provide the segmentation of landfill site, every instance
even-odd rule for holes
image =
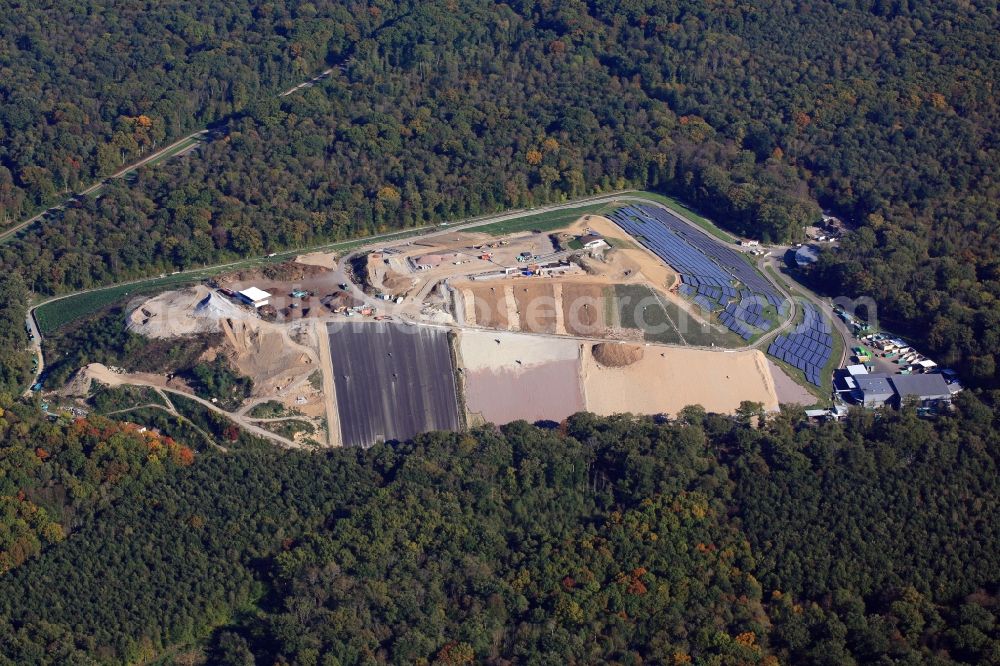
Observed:
[[[245,427],[267,426],[253,417],[255,405],[278,403],[288,417],[309,423],[310,438],[287,435],[273,440],[283,445],[368,446],[378,441],[403,440],[427,430],[455,430],[486,423],[559,421],[578,411],[672,415],[695,402],[714,412],[732,413],[746,400],[775,411],[780,403],[812,404],[815,399],[792,374],[724,325],[718,315],[685,294],[683,275],[647,247],[643,239],[605,216],[585,215],[561,229],[496,235],[474,231],[445,231],[342,254],[312,253],[281,264],[223,275],[196,287],[163,293],[132,305],[127,324],[132,332],[156,339],[222,332],[220,347],[211,353],[226,357],[237,372],[253,379],[253,395],[235,411],[212,406]],[[117,374],[111,380],[184,391],[166,378]],[[97,366],[88,370],[97,381],[110,381],[107,369]]]

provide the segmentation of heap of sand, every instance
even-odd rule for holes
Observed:
[[[676,414],[685,406],[699,404],[711,412],[734,413],[742,401],[761,402],[766,410],[773,411],[779,407],[773,379],[765,357],[760,351],[721,352],[671,347],[649,346],[641,359],[626,367],[606,367],[600,364],[590,349],[584,351],[582,372],[586,406],[588,410],[603,415],[628,412],[643,414]]]
[[[250,377],[254,381],[253,396],[284,397],[293,393],[302,394],[309,391],[308,378],[313,371],[321,367],[315,350],[290,339],[288,328],[259,321],[224,320],[221,327],[234,363],[240,374]]]
[[[387,269],[382,279],[382,286],[384,290],[394,295],[402,295],[416,284],[419,280],[401,275],[390,269]]]
[[[600,343],[593,346],[592,353],[595,360],[602,366],[612,368],[629,366],[640,361],[644,355],[644,348],[640,346],[618,343]]]

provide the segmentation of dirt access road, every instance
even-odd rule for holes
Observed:
[[[165,386],[165,381],[159,382],[128,374],[118,374],[101,364],[92,364],[86,367],[87,377],[113,387],[125,385],[140,386],[178,395],[196,402],[210,410],[222,415],[240,427],[255,435],[265,438],[287,448],[304,448],[291,440],[271,432],[254,424],[249,418],[238,413],[230,412],[222,409],[213,403],[189,393]]]
[[[331,356],[329,335],[325,324],[321,322],[316,322],[311,330],[319,350],[320,363],[322,375],[324,407],[326,413],[328,440],[328,445],[332,447],[338,447],[343,445],[343,437],[339,410],[337,406],[337,396],[335,382],[333,376],[333,368]]]

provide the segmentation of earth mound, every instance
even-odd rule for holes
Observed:
[[[195,305],[193,316],[198,317],[204,317],[212,319],[245,318],[247,313],[237,305],[215,292],[211,292]]]
[[[595,344],[592,349],[592,353],[596,361],[601,365],[608,367],[625,367],[634,364],[643,358],[644,351],[643,347],[635,345],[608,343]]]

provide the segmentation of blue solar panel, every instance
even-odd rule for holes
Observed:
[[[781,300],[769,281],[746,262],[740,253],[684,222],[668,211],[647,206],[627,206],[609,215],[615,222],[684,276],[685,282],[689,276],[691,284],[711,286],[721,288],[719,295],[711,294],[716,298],[722,296],[735,297],[737,292],[730,284],[735,279],[746,287],[738,292],[745,298],[749,298],[755,293],[760,293],[769,303]]]

